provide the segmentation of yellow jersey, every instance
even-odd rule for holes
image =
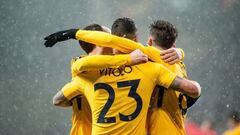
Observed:
[[[226,130],[228,131],[224,132],[224,135],[240,135],[240,125],[235,128],[231,130]]]
[[[83,95],[76,95],[76,96],[71,99],[70,99],[72,103],[72,125],[70,133],[70,135],[91,135],[92,127],[92,119],[91,110],[89,105],[86,99]],[[80,57],[75,58],[71,60],[71,65],[78,59],[84,56],[80,56]],[[72,78],[77,75],[72,74]]]
[[[76,95],[83,94],[86,98],[91,108],[93,121],[92,126],[92,134],[103,135],[109,134],[120,135],[130,134],[135,135],[145,135],[146,133],[145,126],[147,113],[152,92],[156,84],[168,88],[174,79],[175,79],[176,75],[161,65],[156,63],[149,62],[147,63],[134,66],[127,66],[115,68],[107,68],[93,71],[83,72],[82,71],[81,76],[75,76],[73,80],[65,86],[62,90],[65,97],[69,99],[76,96]],[[97,61],[104,61],[102,58]],[[72,67],[74,71],[74,63]]]
[[[166,89],[162,87],[156,87],[156,93],[153,99],[153,104],[149,110],[148,115],[148,124],[147,122],[148,133],[151,135],[163,135],[167,134],[176,135],[184,135],[186,134],[184,128],[184,122],[186,114],[187,108],[187,96],[177,91],[175,91],[171,89]],[[177,63],[175,67],[176,68],[168,68],[179,76],[185,78],[187,78],[185,67],[182,63]],[[168,67],[167,65],[164,66]]]
[[[70,133],[70,135],[91,135],[92,127],[92,119],[91,110],[89,105],[86,99],[83,95],[79,95],[71,99],[72,105],[72,125]],[[81,61],[77,60],[84,56],[77,57],[71,60],[71,65],[75,64],[76,69],[74,70],[83,71],[98,69],[99,68],[95,66],[96,63],[99,67],[100,65],[102,68],[107,67],[119,66],[123,65],[130,64],[130,60],[131,60],[129,55],[117,55],[114,57],[110,57],[106,56],[105,58],[106,62],[111,62],[114,64],[108,65],[110,64],[106,63],[103,65],[102,62],[95,60],[96,58],[98,59],[102,57],[101,55],[97,55],[93,56],[87,57]],[[77,74],[74,72],[72,72],[72,77],[75,77]],[[89,62],[93,62],[94,64],[89,63]]]
[[[72,125],[70,133],[70,135],[91,135],[92,128],[92,124],[91,111],[90,107],[85,97],[81,95],[75,97],[71,100],[72,102]]]
[[[92,127],[92,116],[90,107],[86,99],[83,95],[76,95],[76,96],[71,99],[70,99],[72,103],[72,125],[70,133],[70,135],[91,135]],[[82,57],[85,57],[83,56],[79,56],[81,57],[77,57],[71,60],[71,65],[77,60]],[[72,73],[72,77],[73,79],[76,75]]]
[[[165,134],[169,133],[174,135],[185,134],[184,127],[184,117],[186,113],[187,108],[187,104],[186,95],[184,95],[179,92],[171,90],[166,90],[162,87],[158,88],[158,93],[155,93],[155,103],[155,107],[150,109],[148,113],[148,133],[151,134],[155,135],[160,134]],[[74,70],[73,72],[83,72],[87,70],[92,70],[97,68],[102,69],[108,67],[111,69],[115,66],[120,66],[129,63],[129,59],[128,55],[123,56],[125,55],[106,56],[102,56],[94,55],[96,56],[91,56],[87,57],[84,59],[78,60],[73,64]],[[177,73],[178,75],[182,77],[187,78],[186,72],[185,69],[185,65],[181,62],[175,65],[178,65],[170,68],[173,72]],[[156,106],[157,103],[160,108],[159,110]],[[100,61],[99,62],[99,58],[103,59],[105,60]],[[94,66],[94,64],[97,64],[98,66]],[[106,75],[107,72],[102,73]],[[167,64],[164,66],[168,66]]]

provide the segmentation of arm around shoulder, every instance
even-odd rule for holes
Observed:
[[[72,102],[71,104],[70,100],[78,95],[80,95],[83,88],[80,88],[81,84],[79,84],[74,80],[71,82],[66,84],[53,98],[53,104],[56,106],[66,107],[71,106]]]
[[[179,91],[190,96],[191,97],[196,98],[200,96],[201,94],[201,88],[198,82],[185,79],[178,76],[177,76],[170,86],[170,87]]]

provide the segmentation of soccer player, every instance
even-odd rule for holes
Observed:
[[[91,135],[92,125],[92,116],[90,107],[86,99],[83,95],[77,95],[70,100],[66,100],[64,101],[58,98],[61,97],[61,92],[59,92],[54,96],[53,100],[53,104],[57,106],[63,107],[67,107],[72,106],[72,111],[73,109],[72,116],[72,126],[71,130],[70,135]],[[112,62],[117,63],[115,66],[119,65],[132,64],[139,64],[147,61],[147,56],[142,53],[139,51],[133,51],[128,57],[127,55],[123,56],[117,55],[113,57],[107,57],[108,60],[109,58]],[[95,45],[81,41],[79,43],[82,49],[89,55],[97,55],[112,54],[112,49],[110,48],[103,47],[99,47]],[[91,24],[84,28],[84,30],[91,30],[109,32],[106,27],[101,26],[97,24]],[[92,62],[96,63],[95,58],[97,57],[90,57],[86,59],[86,62]],[[81,69],[85,70],[86,68],[89,69],[94,69],[94,67],[89,67],[85,66],[84,68],[83,65]],[[71,62],[76,64],[80,64],[79,63],[75,63],[75,61],[80,58],[76,58],[71,61]],[[73,73],[72,73],[72,78],[75,78],[73,77],[77,75]]]
[[[186,134],[184,128],[184,122],[186,114],[188,108],[195,103],[198,97],[192,97],[182,93],[161,87],[156,87],[155,99],[155,103],[149,110],[148,116],[149,120],[148,127],[149,134],[154,135],[165,134],[178,135],[182,135]],[[148,40],[148,44],[162,50],[168,49],[175,46],[175,41],[178,35],[177,29],[171,23],[161,20],[153,22],[150,26],[150,35]],[[166,65],[169,69],[183,78],[187,78],[187,74],[186,72],[185,65],[181,62],[175,63],[175,67],[170,67]]]
[[[59,92],[54,96],[53,100],[53,104],[57,106],[65,107],[72,106],[72,127],[70,133],[70,135],[91,135],[92,126],[91,111],[90,107],[86,99],[83,95],[78,95],[74,97],[68,102],[61,102],[61,100],[58,100],[57,97],[59,96]],[[91,44],[83,42],[79,42],[79,43],[81,47],[88,55],[92,55],[101,54],[101,53],[103,49],[102,47],[95,46]],[[96,24],[92,24],[85,27],[84,30],[90,30],[103,31],[102,27],[100,25]],[[76,60],[78,59],[73,59],[71,64]],[[72,78],[76,75],[72,74]]]
[[[182,94],[178,92],[166,91],[161,90],[161,93],[158,94],[158,106],[161,108],[159,109],[152,108],[154,109],[149,112],[153,115],[150,119],[149,129],[151,134],[164,134],[169,133],[176,134],[185,134],[184,132],[183,123],[186,112],[187,107],[190,107],[197,99]],[[159,25],[152,25],[151,38],[150,36],[149,44],[154,44],[159,49],[167,49],[173,46],[173,44],[175,41],[177,34],[178,33],[170,33],[175,31],[173,26],[167,22],[161,21],[157,22],[162,22],[160,26]],[[98,37],[92,40],[87,34],[79,36],[79,39],[102,44],[106,44],[110,43],[114,45],[116,48],[120,46],[120,47],[126,45],[133,47],[133,48],[139,44],[132,45],[129,41],[127,44],[125,40],[114,37],[110,38],[102,35],[92,34],[91,32],[91,36]],[[122,26],[118,23],[122,20],[128,21],[125,19],[120,19],[115,21],[113,25],[112,30],[113,34],[134,40],[136,41],[136,37],[135,34],[128,34],[124,33]],[[186,77],[185,67],[183,63],[179,63],[173,66],[170,66],[166,64],[164,65],[166,66],[179,75],[183,77]],[[162,122],[162,118],[164,118],[163,121],[167,124],[159,124],[159,121]],[[159,43],[165,42],[169,42],[165,46]],[[119,49],[121,49],[124,51],[129,50],[123,47]],[[173,96],[174,102],[169,102]],[[131,27],[128,27],[127,31],[131,31]],[[132,33],[134,33],[134,27],[132,27]],[[161,36],[165,36],[165,39],[161,39]],[[97,41],[100,39],[104,39],[105,40]],[[166,37],[171,37],[167,40]],[[176,35],[168,35],[170,34],[176,34]],[[161,116],[161,119],[157,118]],[[116,45],[120,45],[118,46],[116,47]],[[166,129],[168,130],[161,130]],[[114,29],[115,26],[115,31]]]

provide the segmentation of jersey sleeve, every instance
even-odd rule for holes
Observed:
[[[157,84],[166,88],[169,88],[172,83],[176,77],[178,75],[174,73],[169,70],[163,66],[159,64],[157,77]]]
[[[84,88],[84,84],[81,84],[77,83],[77,82],[74,78],[73,80],[65,85],[61,90],[62,91],[64,96],[69,100],[70,100],[80,94],[83,94]]]
[[[139,49],[143,52],[146,52],[145,47],[141,44],[131,40],[124,38],[109,34],[109,33],[98,31],[80,30],[78,30],[75,36],[77,40],[81,40],[87,42],[98,45],[98,46],[114,48],[124,53],[129,53],[137,49]]]
[[[83,58],[76,60],[72,65],[72,71],[74,74],[78,74],[84,71],[87,71],[97,69],[101,69],[106,68],[119,66],[126,65],[130,65],[131,63],[131,59],[130,55],[126,54],[124,55],[116,55],[112,56],[108,55],[99,55],[87,56]]]
[[[79,30],[78,30],[75,36],[76,36],[76,39],[80,40],[94,44],[98,45],[98,46],[114,48],[124,53],[129,53],[137,49],[139,49],[145,54],[153,61],[158,63],[162,64],[165,62],[160,58],[160,54],[161,50],[159,50],[151,46],[148,46],[146,47],[143,45],[134,41],[124,38],[113,35],[112,35],[108,33],[97,31]]]

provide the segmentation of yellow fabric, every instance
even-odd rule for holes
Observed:
[[[72,81],[68,83],[61,89],[61,90],[64,96],[69,100],[70,100],[78,95],[82,94],[78,91],[75,90],[82,89],[80,88],[84,86],[83,83],[79,83],[79,85],[76,81]]]
[[[180,92],[175,91],[169,88],[170,89],[165,89],[163,95],[162,105],[159,109],[157,106],[157,96],[155,96],[154,107],[149,109],[148,116],[147,125],[149,134],[154,135],[163,135],[167,134],[174,135],[185,135],[184,124],[185,116],[187,115],[182,115],[182,112],[179,107],[179,98]],[[183,63],[179,63],[177,64],[176,64],[175,68],[169,68],[175,73],[181,77],[187,78],[185,67]],[[183,98],[181,104],[183,109],[187,109],[187,102],[186,98]],[[166,67],[168,67],[167,64]],[[158,93],[155,94],[158,95]]]
[[[91,110],[89,105],[85,97],[83,96],[79,96],[73,99],[72,100],[72,110],[73,108],[72,115],[72,127],[70,133],[70,135],[91,135],[92,127]]]
[[[71,94],[69,94],[69,90],[75,89],[79,89],[79,87],[76,87],[70,83],[64,86],[62,90],[65,96],[70,100],[72,99],[72,104],[73,102],[72,109],[73,109],[72,116],[72,126],[71,130],[70,135],[91,135],[92,127],[91,110],[89,105],[85,97],[81,96],[73,97],[81,93],[77,91]],[[131,64],[131,59],[130,55],[124,55],[106,56],[102,58],[98,55],[93,55],[95,56],[87,56],[89,57],[83,56],[78,57],[80,58],[75,58],[71,60],[71,66],[73,67],[74,71],[82,72],[83,71],[96,69],[95,65],[101,65],[100,67],[105,68],[106,68],[106,66],[110,67],[115,66],[119,66],[124,65]],[[72,72],[72,76],[73,78],[77,75],[76,72]],[[102,65],[102,62],[103,61],[99,61],[99,57],[100,58],[105,61],[104,65]],[[107,63],[108,62],[113,63],[112,65]],[[81,100],[81,102],[77,101]],[[81,106],[81,108],[78,107]]]
[[[139,49],[145,54],[153,61],[163,64],[164,62],[160,57],[160,53],[161,51],[151,46],[148,46],[146,47],[141,44],[125,38],[120,37],[103,32],[97,31],[79,30],[78,30],[75,36],[76,38],[76,39],[91,43],[100,46],[105,47],[109,47],[114,48],[124,53],[129,53],[137,49]],[[183,50],[181,51],[180,49],[181,53]],[[184,55],[184,54],[185,53],[181,54]]]
[[[65,92],[63,96],[71,97],[75,94],[80,93],[84,95],[89,103],[92,111],[93,124],[92,133],[94,135],[107,135],[105,134],[113,135],[145,135],[146,133],[145,127],[146,121],[146,117],[149,105],[151,95],[155,85],[162,85],[167,88],[168,88],[177,75],[174,74],[160,64],[149,62],[146,63],[134,66],[126,66],[123,68],[114,68],[110,70],[110,68],[103,69],[92,71],[84,72],[79,76],[74,77],[71,83],[67,88],[73,92]],[[113,103],[107,111],[105,117],[113,117],[117,120],[112,123],[98,123],[99,116],[108,100],[109,96],[113,99]],[[136,111],[137,106],[137,101],[142,100],[142,108],[140,108],[140,112],[135,119],[130,116],[126,118],[130,121],[120,120],[120,113],[124,115],[129,115]],[[114,90],[115,95],[111,94],[111,96],[105,89],[110,89],[103,85],[107,85]],[[106,87],[103,89],[95,89],[94,91],[94,84],[96,88],[98,85]],[[133,91],[136,86],[136,93]],[[109,120],[105,119],[103,120],[106,122]],[[136,100],[136,95],[139,95]],[[137,86],[137,82],[140,81]],[[76,88],[78,88],[76,93]]]
[[[83,72],[84,71],[88,71],[96,69],[106,68],[110,67],[109,68],[117,67],[115,66],[130,65],[131,63],[131,59],[130,55],[126,54],[124,55],[116,55],[112,56],[108,55],[97,55],[87,56],[83,58],[76,60],[72,66],[72,75],[75,76],[79,73]],[[100,59],[102,60],[99,60]],[[102,62],[103,61],[105,62]]]
[[[92,119],[91,110],[89,105],[86,99],[83,95],[78,95],[81,94],[77,91],[74,91],[77,93],[71,94],[67,98],[72,101],[72,125],[70,133],[70,135],[91,135],[92,127]],[[62,88],[62,90],[63,94],[68,95],[69,91],[69,88],[77,90],[80,87],[73,87],[71,86],[75,86],[70,83],[66,85]],[[75,62],[78,58],[75,58],[71,60],[71,65]],[[72,79],[74,77],[73,73],[72,75]]]
[[[228,131],[224,132],[224,135],[240,135],[240,125],[235,128],[231,130],[226,130]]]
[[[178,48],[177,48],[181,53],[182,56],[181,61],[184,61],[185,55],[184,51],[182,50],[184,49]]]
[[[91,115],[91,110],[85,97],[83,96],[81,96],[81,104],[79,103],[77,103],[77,99],[81,93],[81,92],[78,91],[78,89],[84,89],[80,87],[84,86],[84,84],[82,80],[81,79],[81,82],[77,83],[74,81],[71,82],[65,85],[62,89],[63,95],[69,100],[73,99],[72,100],[73,105],[72,106],[73,111],[72,114],[72,126],[71,130],[70,135],[91,135],[92,125],[91,120],[92,122]],[[77,107],[80,106],[81,106],[81,110]]]

